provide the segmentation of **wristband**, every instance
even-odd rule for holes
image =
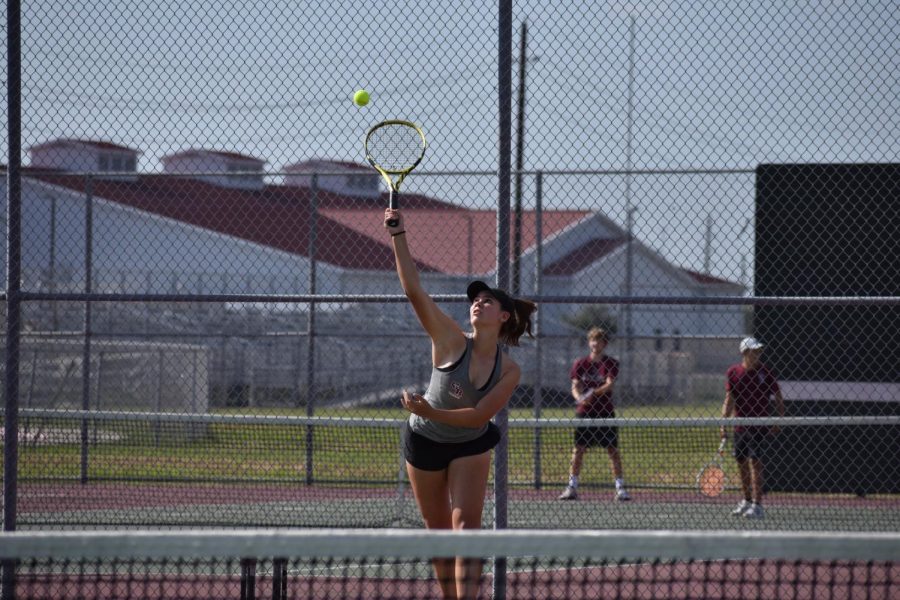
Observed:
[[[400,232],[390,233],[391,237],[394,237],[406,233],[405,230]]]

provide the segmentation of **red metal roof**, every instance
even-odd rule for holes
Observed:
[[[410,209],[408,197],[403,198],[403,217],[408,227],[408,237],[414,256],[442,273],[455,274],[484,274],[493,271],[496,263],[497,235],[496,213],[492,211],[459,209],[455,210]],[[383,209],[371,211],[324,209],[322,214],[368,237],[378,240],[387,240],[387,235],[383,228]],[[591,214],[586,211],[548,211],[543,214],[542,225],[544,236],[548,237]],[[535,245],[535,213],[526,211],[522,216],[522,248],[527,249]]]
[[[710,275],[684,268],[682,270],[697,282],[710,285],[719,285],[723,284],[728,285],[739,285],[737,283]]]
[[[271,186],[259,191],[224,188],[193,179],[144,175],[133,181],[92,179],[92,193],[96,197],[294,254],[309,256],[310,230],[310,213],[307,190],[277,186]],[[358,269],[394,269],[392,249],[383,239],[376,241],[320,213],[315,244],[315,259],[343,267]],[[85,190],[85,178],[71,175],[40,174],[36,178],[80,192]],[[319,192],[320,206],[328,206],[334,198],[340,205],[342,200],[324,192]],[[429,265],[420,263],[419,268],[426,272],[435,270]],[[380,205],[372,207],[373,218],[382,210]]]
[[[312,192],[308,187],[267,185],[261,190],[227,188],[183,176],[143,174],[128,180],[92,178],[92,193],[99,198],[301,256],[309,255]],[[408,224],[410,245],[421,271],[454,274],[485,274],[494,270],[496,259],[497,224],[495,211],[472,210],[422,195],[403,194],[404,218]],[[376,199],[347,196],[319,189],[315,198],[318,209],[315,258],[344,268],[375,270],[394,270],[394,261],[389,239],[381,224],[387,195]],[[544,275],[572,275],[626,243],[624,238],[593,239],[545,267]],[[542,228],[545,240],[593,213],[588,211],[544,211]],[[85,177],[26,168],[24,175],[84,193]],[[522,247],[526,250],[535,246],[535,213],[527,211],[522,214]],[[681,269],[699,283],[709,285],[738,285],[733,282],[687,269]]]
[[[311,190],[305,187],[285,186],[267,186],[261,190],[226,188],[191,178],[156,175],[141,175],[131,181],[92,179],[92,193],[96,197],[302,256],[309,256]],[[461,274],[490,272],[494,268],[496,249],[496,214],[492,211],[473,211],[425,196],[410,194],[403,196],[404,217],[410,225],[409,240],[420,269],[424,271]],[[357,269],[390,270],[394,268],[393,253],[382,222],[386,196],[375,199],[356,198],[321,190],[316,195],[318,214],[315,258],[338,266]],[[549,211],[544,214],[543,229],[547,237],[591,213],[584,211]],[[30,176],[83,193],[86,180],[81,176],[35,172]],[[534,214],[523,213],[523,249],[534,245]]]

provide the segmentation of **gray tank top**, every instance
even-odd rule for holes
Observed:
[[[487,383],[482,388],[475,388],[469,380],[469,368],[472,351],[472,338],[466,338],[466,346],[462,357],[453,364],[444,368],[433,367],[430,383],[424,396],[430,405],[439,409],[454,409],[475,407],[478,403],[496,384],[500,377],[501,353],[498,345],[494,366]],[[453,426],[430,420],[412,413],[409,418],[409,424],[412,431],[437,442],[448,443],[457,443],[471,441],[487,432],[488,425],[476,428]]]

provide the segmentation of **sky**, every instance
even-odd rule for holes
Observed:
[[[623,225],[628,203],[635,207],[635,236],[678,264],[733,279],[750,278],[752,261],[753,169],[762,162],[897,162],[900,151],[900,26],[894,2],[599,2],[534,0],[514,3],[514,54],[518,53],[521,22],[529,25],[523,165],[526,170],[707,170],[707,174],[613,176],[605,175],[552,175],[545,178],[543,204],[548,208],[601,210]],[[495,176],[437,176],[443,171],[495,171],[498,163],[497,5],[476,0],[412,2],[346,0],[338,2],[105,2],[23,2],[23,146],[61,137],[103,139],[140,149],[139,171],[160,171],[162,155],[194,147],[234,151],[263,158],[273,176],[287,164],[313,157],[362,162],[362,138],[368,126],[384,118],[407,118],[422,124],[430,144],[419,174],[408,178],[405,188],[481,209],[497,207]],[[369,89],[373,101],[363,109],[350,100],[357,88]],[[523,185],[523,204],[534,206],[534,180],[529,175]],[[513,75],[514,96],[518,86],[517,63]]]

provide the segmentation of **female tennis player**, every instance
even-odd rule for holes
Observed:
[[[501,350],[500,344],[515,345],[526,331],[531,336],[531,316],[537,306],[532,302],[515,298],[480,281],[468,285],[470,334],[464,333],[459,324],[441,310],[422,287],[405,235],[405,225],[399,210],[389,208],[385,212],[384,225],[391,235],[400,283],[419,320],[432,342],[432,376],[425,396],[403,391],[402,404],[411,414],[404,428],[403,443],[407,471],[413,492],[427,529],[480,529],[487,482],[491,464],[490,451],[500,440],[499,429],[489,420],[507,404],[520,378],[520,367]],[[482,567],[481,560],[435,559],[434,566],[444,597],[457,599],[477,597]]]

